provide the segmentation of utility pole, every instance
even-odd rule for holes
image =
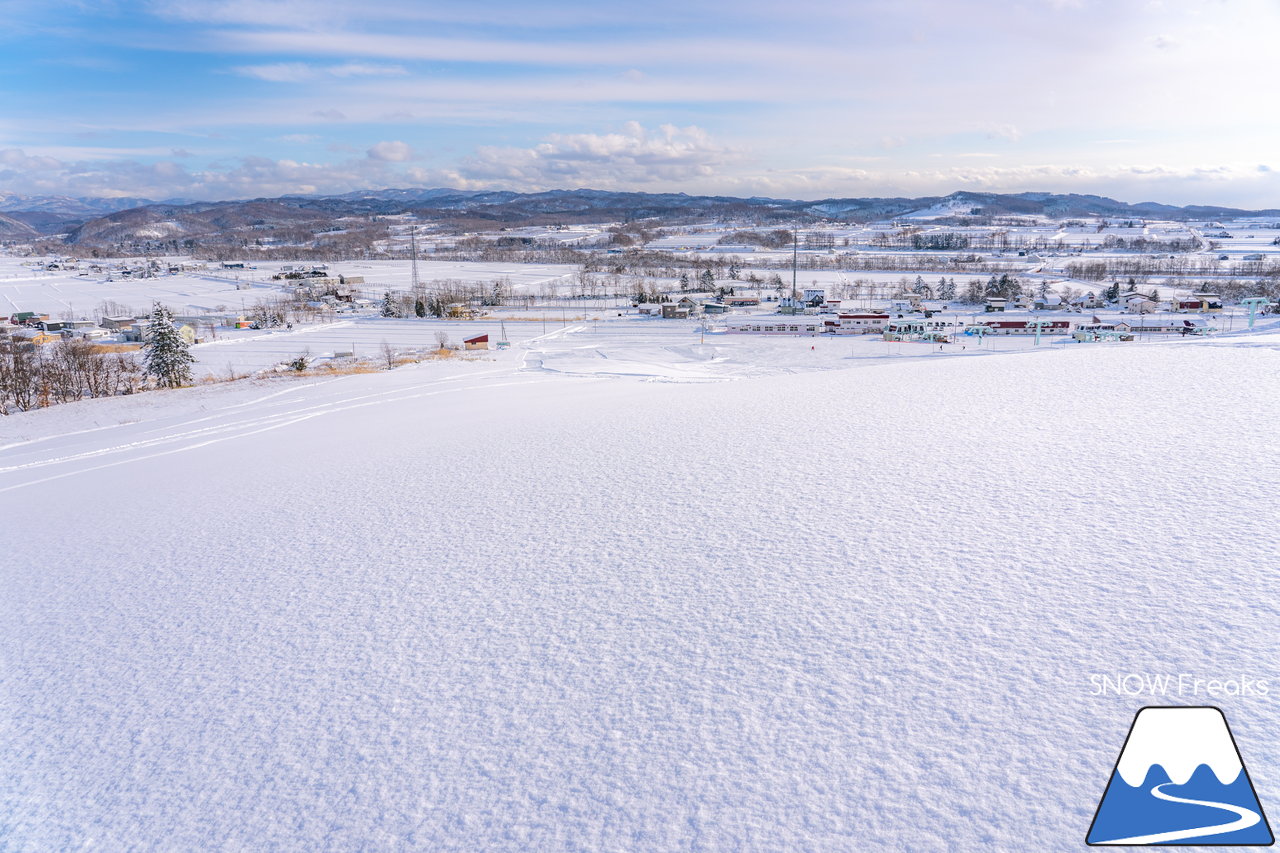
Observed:
[[[792,305],[794,306],[796,298],[798,294],[797,287],[798,259],[798,229],[793,231],[793,272]]]

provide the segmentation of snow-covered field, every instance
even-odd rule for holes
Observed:
[[[299,263],[263,262],[242,270],[225,270],[212,261],[206,270],[128,280],[110,272],[108,260],[96,262],[104,265],[104,272],[86,274],[89,261],[81,261],[78,269],[49,271],[35,269],[20,259],[0,256],[0,316],[22,311],[40,311],[60,318],[64,313],[91,318],[106,300],[145,313],[156,298],[178,313],[237,312],[263,298],[281,295],[288,290],[288,283],[270,279],[284,267],[298,267]],[[441,279],[489,284],[496,280],[508,282],[516,295],[556,288],[576,271],[574,266],[507,263],[440,262],[425,260],[419,261],[419,278],[425,285]],[[328,265],[330,275],[364,278],[355,288],[375,296],[387,289],[408,290],[411,282],[411,265],[404,261],[350,261]],[[190,262],[190,258],[174,258],[173,263]]]
[[[1050,346],[991,356],[847,358],[868,341],[697,337],[689,327],[581,324],[522,336],[511,350],[472,362],[430,362],[372,375],[238,383],[79,403],[0,419],[0,513],[7,531],[0,603],[0,849],[586,849],[1079,850],[1134,711],[1152,698],[1093,695],[1092,673],[1187,672],[1204,678],[1275,677],[1280,609],[1275,492],[1280,334],[1124,345]],[[1280,713],[1272,696],[1220,698],[1264,806],[1280,802]]]
[[[337,353],[354,353],[357,358],[378,358],[384,343],[404,352],[437,347],[437,334],[444,333],[453,347],[472,336],[489,334],[491,348],[502,337],[502,327],[513,349],[471,354],[475,358],[576,375],[625,375],[657,380],[686,381],[722,380],[773,373],[849,368],[852,360],[895,358],[969,356],[1034,349],[1034,340],[1031,336],[973,338],[959,335],[955,344],[888,343],[879,335],[801,337],[704,332],[700,320],[662,320],[609,310],[536,310],[471,321],[451,321],[365,317],[286,329],[221,332],[218,339],[193,347],[199,374],[220,377],[264,371],[303,354],[322,360]],[[1078,346],[1065,336],[1045,336],[1042,347]],[[942,322],[964,324],[970,317],[964,314],[937,315]],[[708,322],[710,329],[723,319],[746,316],[734,314]]]

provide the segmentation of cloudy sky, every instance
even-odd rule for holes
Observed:
[[[393,186],[536,189],[585,187],[802,198],[944,194],[957,190],[1093,192],[1126,200],[1280,207],[1280,111],[1274,103],[1280,15],[1278,0],[904,0],[676,2],[434,2],[419,0],[0,0],[0,192],[206,199]]]

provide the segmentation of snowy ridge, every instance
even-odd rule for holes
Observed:
[[[1126,783],[1133,787],[1142,785],[1152,765],[1160,765],[1175,785],[1186,784],[1200,765],[1208,765],[1221,784],[1231,784],[1241,772],[1242,765],[1223,716],[1217,708],[1146,708],[1140,712],[1116,769]]]

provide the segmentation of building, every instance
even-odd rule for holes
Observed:
[[[1031,325],[1025,320],[993,320],[982,323],[990,329],[990,334],[997,335],[1036,335],[1036,327]],[[1068,320],[1040,320],[1035,322],[1039,324],[1040,334],[1045,336],[1056,335],[1068,335],[1072,330],[1072,323]]]
[[[1123,333],[1156,334],[1204,335],[1216,331],[1201,318],[1180,318],[1160,319],[1154,318],[1148,319],[1144,318],[1136,322],[1122,321],[1115,324],[1115,330]]]
[[[824,320],[802,316],[778,317],[736,318],[726,322],[727,332],[734,333],[800,335],[815,336],[824,332],[826,328]]]
[[[15,343],[28,343],[37,346],[42,346],[58,342],[62,340],[61,334],[57,332],[49,332],[32,328],[28,328],[13,334],[12,339]]]
[[[691,309],[689,304],[687,304],[683,301],[676,303],[665,303],[661,305],[661,317],[665,319],[688,319],[691,315]]]
[[[102,328],[114,331],[122,331],[140,324],[136,318],[128,316],[120,316],[118,317],[104,317],[100,324]]]
[[[464,339],[464,346],[466,350],[488,350],[489,336],[486,334]]]
[[[1158,307],[1156,301],[1147,296],[1135,293],[1122,295],[1122,300],[1128,313],[1142,314],[1153,313]]]
[[[1000,297],[988,297],[985,303],[985,311],[989,313],[996,312],[1004,312],[1008,303],[1007,299]]]
[[[943,323],[919,319],[905,319],[899,318],[887,322],[883,334],[884,340],[892,342],[912,341],[943,344],[952,342],[951,335],[946,331]]]
[[[1191,312],[1206,313],[1223,310],[1223,305],[1220,295],[1208,292],[1195,292],[1188,297],[1175,300],[1173,309],[1180,312]]]
[[[883,313],[840,313],[835,320],[825,320],[828,330],[836,334],[866,334],[883,332],[889,316]]]

